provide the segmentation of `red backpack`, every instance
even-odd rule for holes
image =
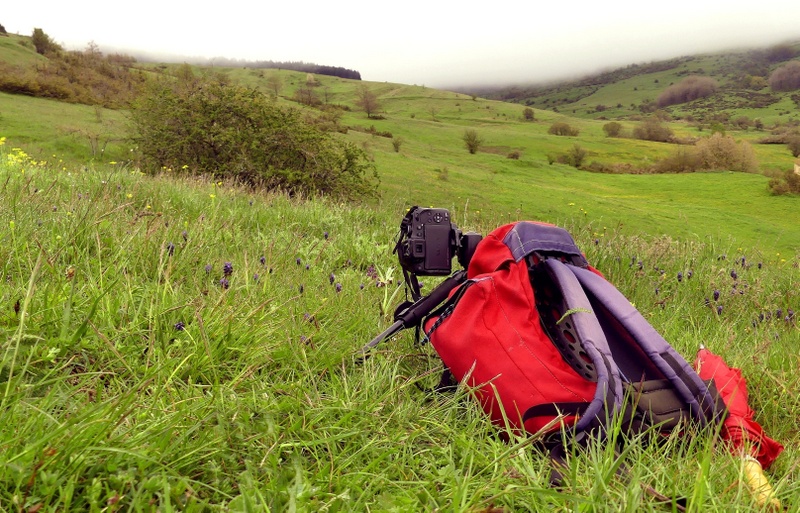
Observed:
[[[549,425],[554,432],[565,426],[575,434],[607,425],[610,416],[622,413],[625,394],[636,396],[635,408],[626,410],[626,427],[640,429],[654,425],[666,431],[689,419],[703,425],[719,420],[724,411],[714,390],[701,380],[691,366],[651,327],[634,306],[587,261],[567,231],[544,223],[520,222],[499,227],[481,241],[471,258],[465,282],[453,290],[445,304],[423,321],[424,332],[454,378],[474,389],[475,396],[494,423],[534,434]]]

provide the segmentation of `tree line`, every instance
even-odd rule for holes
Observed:
[[[361,75],[359,71],[336,66],[322,65],[300,61],[250,61],[238,59],[233,59],[221,57],[217,57],[207,61],[208,64],[212,64],[216,66],[231,67],[243,67],[261,69],[278,69],[303,72],[336,77],[355,80],[361,80]]]

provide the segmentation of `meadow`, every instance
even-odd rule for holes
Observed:
[[[642,490],[645,483],[666,494],[689,497],[692,511],[759,511],[742,480],[740,460],[714,441],[713,433],[629,446],[622,458],[631,469],[630,484],[614,476],[619,461],[607,445],[570,456],[565,489],[548,487],[549,459],[526,437],[504,441],[463,389],[450,396],[429,393],[442,367],[428,347],[416,346],[409,331],[388,342],[363,363],[357,349],[390,324],[392,310],[404,295],[392,245],[407,201],[382,198],[380,208],[248,191],[231,184],[164,174],[150,178],[123,163],[55,168],[6,145],[0,148],[0,280],[3,385],[0,412],[0,511],[601,511],[664,511]],[[744,370],[759,423],[787,447],[769,474],[779,498],[794,511],[798,505],[796,416],[800,410],[797,362],[798,259],[720,240],[631,234],[580,215],[565,223],[587,255],[688,360],[702,343]],[[456,222],[464,229],[488,233],[503,216],[459,209]]]
[[[549,487],[550,462],[533,438],[503,437],[462,389],[451,395],[430,393],[442,366],[429,347],[415,345],[412,332],[403,332],[362,362],[357,350],[392,323],[392,312],[405,296],[393,246],[402,214],[413,204],[449,208],[460,228],[485,234],[501,224],[522,219],[550,221],[570,230],[587,256],[690,362],[702,343],[745,372],[758,422],[787,448],[768,473],[777,495],[790,511],[798,511],[798,327],[800,261],[796,198],[769,195],[767,174],[789,168],[793,159],[781,145],[754,145],[764,175],[725,171],[669,175],[596,174],[549,161],[579,143],[592,162],[645,166],[670,154],[675,145],[604,136],[602,120],[536,109],[534,120],[524,120],[523,106],[415,85],[367,83],[382,105],[374,119],[356,106],[357,82],[336,78],[287,71],[217,68],[232,80],[268,92],[276,73],[283,88],[275,101],[330,124],[368,153],[380,176],[379,194],[358,204],[256,191],[233,183],[166,170],[147,177],[136,168],[135,147],[127,137],[127,111],[0,93],[0,394],[0,511],[606,511],[669,511],[643,491],[646,484],[668,495],[688,497],[691,511],[761,511],[743,482],[741,461],[709,433],[629,444],[620,458],[605,444],[571,455],[564,489]],[[293,100],[301,87],[311,88],[324,108],[310,109]],[[566,121],[581,131],[574,138],[549,135],[548,129],[555,121]],[[476,130],[484,141],[476,154],[468,153],[461,138],[467,128]],[[20,63],[35,57],[2,40],[0,50]],[[685,122],[669,123],[682,138],[708,134]],[[731,133],[752,143],[764,134],[751,129]],[[629,483],[614,475],[621,460],[631,469]],[[173,66],[141,64],[145,73],[159,73]],[[424,292],[439,281],[426,278]],[[636,121],[622,120],[628,133]]]

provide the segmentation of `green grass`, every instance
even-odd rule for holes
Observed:
[[[52,100],[0,93],[0,118],[3,134],[12,144],[19,146],[36,159],[53,163],[59,161],[73,165],[80,163],[119,161],[130,159],[130,144],[126,142],[126,118],[124,112],[98,107],[66,103]]]
[[[567,81],[555,84],[530,88],[535,94],[526,94],[526,87],[503,88],[499,87],[487,93],[488,98],[511,98],[522,103],[530,103],[533,107],[550,110],[554,108],[567,115],[591,119],[630,119],[641,114],[639,107],[644,102],[657,100],[659,96],[669,85],[678,83],[691,74],[712,77],[720,84],[720,90],[708,101],[693,102],[668,107],[663,110],[678,118],[689,116],[700,119],[709,114],[728,113],[732,120],[739,116],[746,116],[752,120],[759,119],[767,126],[798,120],[797,107],[791,98],[793,93],[774,93],[767,87],[760,90],[743,89],[737,81],[742,77],[751,73],[760,73],[748,56],[749,50],[687,56],[668,61],[651,63],[612,70],[598,76],[572,82]],[[751,98],[770,94],[776,102],[763,106],[754,106]],[[762,62],[766,79],[772,70],[785,63],[774,63],[768,66]],[[596,110],[597,105],[605,106],[605,110]],[[670,69],[655,70],[663,65]],[[795,49],[800,48],[795,42]]]
[[[20,36],[9,34],[7,35],[0,35],[0,50],[1,60],[6,63],[16,66],[28,66],[33,64],[46,62],[46,58],[36,53],[30,37]]]
[[[769,252],[794,253],[800,245],[800,233],[793,220],[796,199],[769,196],[765,176],[728,173],[710,173],[662,176],[589,174],[560,164],[548,165],[548,155],[565,153],[576,143],[588,151],[588,162],[645,166],[674,152],[675,145],[605,137],[602,127],[605,121],[573,118],[537,109],[535,122],[522,121],[522,106],[418,87],[395,84],[372,84],[382,101],[382,119],[369,119],[354,106],[356,82],[332,77],[319,77],[318,95],[327,95],[329,103],[345,106],[340,125],[387,132],[403,140],[399,153],[394,151],[391,139],[352,130],[342,136],[366,149],[374,157],[381,180],[383,198],[400,199],[406,204],[440,204],[472,216],[478,211],[496,221],[522,215],[558,223],[584,216],[604,226],[622,226],[625,233],[667,234],[704,240],[709,237],[731,240],[733,245],[760,246]],[[19,146],[41,161],[62,161],[80,166],[88,162],[127,161],[131,145],[126,139],[124,112],[0,94],[0,113],[10,145]],[[794,159],[782,145],[754,145],[763,169],[788,169]],[[265,89],[269,70],[227,69],[231,77]],[[280,103],[297,107],[289,99],[296,88],[305,85],[306,74],[279,71],[285,83]],[[468,154],[461,139],[466,128],[475,128],[485,142],[477,155]],[[564,119],[580,130],[578,137],[556,137],[547,133],[552,122]],[[675,132],[695,136],[704,134],[676,122]],[[752,141],[761,136],[756,131],[735,132],[735,137]],[[105,152],[92,151],[92,140],[110,141]],[[520,153],[519,161],[506,158],[512,150]],[[628,132],[635,125],[626,122]]]
[[[378,205],[357,206],[250,192],[226,184],[168,176],[146,177],[122,164],[59,169],[36,164],[3,146],[0,155],[0,339],[3,343],[0,367],[0,511],[481,511],[493,507],[513,511],[663,511],[641,490],[644,483],[664,493],[692,497],[694,511],[759,511],[742,483],[738,460],[706,435],[651,444],[631,444],[623,460],[631,469],[631,484],[614,477],[615,456],[600,445],[570,458],[566,486],[559,491],[548,487],[549,460],[525,438],[503,442],[465,389],[452,396],[431,395],[418,389],[433,385],[441,366],[427,347],[414,346],[410,332],[394,338],[363,364],[358,362],[355,351],[390,324],[400,277],[392,248],[400,218],[411,197],[386,194]],[[759,422],[787,448],[769,474],[781,501],[795,510],[799,498],[796,418],[800,410],[796,349],[800,338],[796,321],[783,321],[789,309],[800,310],[798,258],[764,253],[755,245],[732,246],[726,238],[633,235],[593,214],[607,202],[639,209],[627,218],[668,212],[670,177],[607,177],[595,187],[598,198],[646,187],[647,204],[633,198],[598,200],[588,209],[574,195],[589,174],[563,168],[521,169],[517,172],[546,174],[520,210],[477,213],[475,203],[513,205],[512,163],[493,173],[493,156],[479,154],[480,179],[454,164],[446,181],[420,175],[414,199],[454,207],[454,217],[462,229],[486,233],[505,218],[534,217],[533,204],[577,200],[565,222],[587,255],[689,360],[702,342],[744,371]],[[403,173],[401,167],[387,190],[401,190]],[[221,285],[225,263],[231,263],[228,289]],[[408,158],[386,152],[380,165]],[[690,270],[694,276],[679,282],[675,275]],[[687,182],[687,190],[702,190],[699,182]],[[371,265],[385,284],[377,287]]]

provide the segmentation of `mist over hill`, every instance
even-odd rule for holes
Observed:
[[[475,87],[456,87],[456,91],[496,100],[511,102],[570,115],[598,119],[631,119],[661,110],[671,117],[702,120],[724,112],[728,116],[746,115],[752,117],[778,115],[790,120],[796,119],[800,99],[793,82],[787,87],[775,85],[775,72],[792,66],[800,54],[800,40],[765,47],[715,53],[688,55],[665,60],[629,65],[573,79],[553,82]],[[677,101],[667,101],[664,96],[667,90],[693,77],[703,77],[715,84],[713,93],[695,97],[688,95]]]

